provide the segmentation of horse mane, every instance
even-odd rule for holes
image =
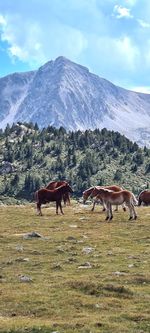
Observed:
[[[58,187],[57,187],[53,190],[58,190],[64,187],[70,185],[67,183],[65,184],[63,184]]]
[[[84,191],[83,194],[88,192],[89,191],[94,189],[94,186],[93,186],[89,188]]]
[[[139,193],[141,194],[145,192],[146,192],[150,191],[149,189],[144,189],[146,190],[143,190]]]
[[[100,189],[104,192],[108,192],[111,193],[115,191],[109,189],[103,188]]]

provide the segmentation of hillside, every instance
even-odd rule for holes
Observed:
[[[46,127],[49,125],[58,128],[62,126],[67,130],[80,130],[84,131],[89,129],[94,130],[95,128],[112,130],[117,131],[142,146],[146,145],[149,146],[150,138],[150,95],[146,94],[138,93],[121,88],[106,80],[90,72],[87,68],[77,64],[63,57],[58,57],[55,61],[50,61],[35,71],[23,73],[18,73],[12,74],[0,79],[0,128],[4,129],[8,122],[11,125],[19,121],[37,123],[40,128]]]
[[[11,127],[7,126],[4,132],[0,131],[0,194],[1,202],[20,202],[23,200],[29,200],[33,201],[33,195],[36,190],[45,186],[50,180],[67,179],[73,188],[75,197],[81,196],[83,190],[93,185],[103,185],[118,184],[132,191],[137,194],[142,190],[149,187],[150,181],[150,150],[147,148],[142,149],[117,132],[109,131],[105,129],[101,130],[68,132],[63,128],[57,129],[53,127],[49,127],[39,130],[37,125],[19,123]]]

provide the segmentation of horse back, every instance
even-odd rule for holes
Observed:
[[[116,185],[109,185],[111,186],[106,186],[103,188],[109,189],[115,192],[119,192],[123,190],[122,188]]]
[[[44,203],[52,201],[57,201],[61,199],[62,197],[62,193],[60,191],[54,190],[44,189],[40,189],[38,192],[38,200],[40,203]]]
[[[65,185],[68,183],[65,181],[53,181],[49,183],[46,187],[46,189],[54,189],[61,186],[61,185]]]

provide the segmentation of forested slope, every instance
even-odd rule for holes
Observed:
[[[143,189],[149,187],[150,179],[150,150],[147,148],[142,149],[117,132],[109,131],[105,129],[92,131],[88,130],[84,132],[79,131],[73,132],[68,132],[63,128],[57,129],[50,126],[44,129],[39,130],[37,125],[19,123],[11,127],[7,126],[4,132],[0,131],[0,194],[1,202],[13,202],[25,200],[33,200],[33,193],[38,189],[45,186],[50,180],[67,179],[73,188],[75,196],[81,196],[83,190],[92,185],[120,184],[121,185],[137,194]]]

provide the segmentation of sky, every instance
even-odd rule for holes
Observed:
[[[37,69],[48,61],[56,59],[59,56],[63,56],[75,62],[88,67],[90,71],[110,81],[119,86],[132,90],[150,93],[150,0],[46,0],[0,0],[0,77],[16,72],[28,71]]]

